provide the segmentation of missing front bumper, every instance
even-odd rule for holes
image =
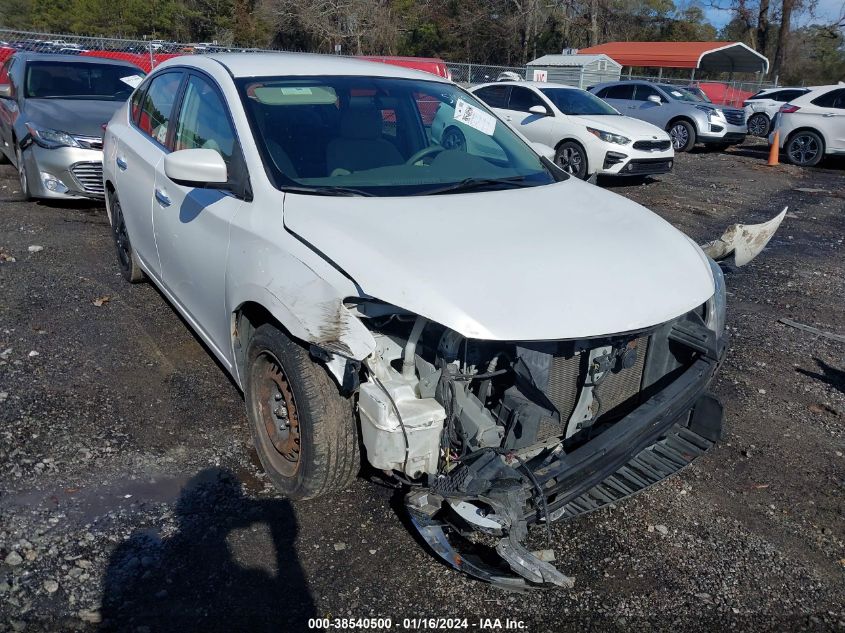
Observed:
[[[575,582],[522,547],[528,524],[571,518],[621,500],[671,476],[705,453],[721,436],[724,412],[718,399],[705,392],[718,362],[712,358],[701,358],[672,383],[593,440],[568,453],[541,454],[527,463],[513,459],[507,454],[483,455],[437,479],[429,489],[414,491],[406,496],[406,505],[415,528],[438,555],[455,568],[500,587],[516,591],[551,584],[571,588]],[[493,549],[470,540],[475,532],[500,539]],[[466,508],[485,509],[474,516]]]

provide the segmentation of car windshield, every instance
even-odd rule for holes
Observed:
[[[85,100],[123,101],[127,99],[144,75],[143,71],[123,65],[102,63],[34,61],[27,64],[24,97],[30,98],[76,99]]]
[[[619,115],[618,111],[601,99],[586,91],[572,88],[542,88],[541,92],[563,113],[567,115]]]
[[[685,88],[671,85],[660,85],[659,87],[676,100],[694,103],[706,103],[707,101],[699,95]]]
[[[481,102],[455,85],[433,81],[380,77],[322,76],[249,78],[237,80],[239,91],[267,172],[277,188],[296,192],[345,195],[401,196],[544,185],[556,181],[549,169],[525,141],[499,120]]]

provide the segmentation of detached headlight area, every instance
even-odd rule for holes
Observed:
[[[48,149],[56,149],[62,147],[70,147],[81,148],[82,146],[73,136],[65,132],[48,128],[39,127],[31,123],[26,123],[25,125],[31,136],[34,143],[41,147]]]
[[[720,336],[726,325],[726,288],[724,279],[724,275],[719,264],[709,257],[708,259],[714,280],[715,290],[713,296],[706,302],[706,313],[705,318],[707,327]]]
[[[586,127],[589,132],[603,141],[610,143],[622,145],[626,145],[632,141],[630,139],[621,135],[612,133],[594,128]]]

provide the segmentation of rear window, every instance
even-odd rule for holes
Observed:
[[[121,65],[98,63],[37,61],[27,63],[24,84],[24,97],[29,98],[122,101],[126,100],[145,74],[140,70]]]

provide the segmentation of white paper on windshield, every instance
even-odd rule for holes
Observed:
[[[487,135],[493,135],[495,129],[496,121],[494,117],[486,112],[482,111],[459,98],[455,104],[454,119]]]
[[[282,87],[280,92],[284,95],[313,95],[311,88],[307,87]]]
[[[138,75],[129,75],[131,76],[121,77],[120,80],[128,85],[133,88],[136,88],[141,82],[143,78]]]
[[[680,98],[683,96],[682,93],[676,90],[673,90],[669,92],[675,97]]]

